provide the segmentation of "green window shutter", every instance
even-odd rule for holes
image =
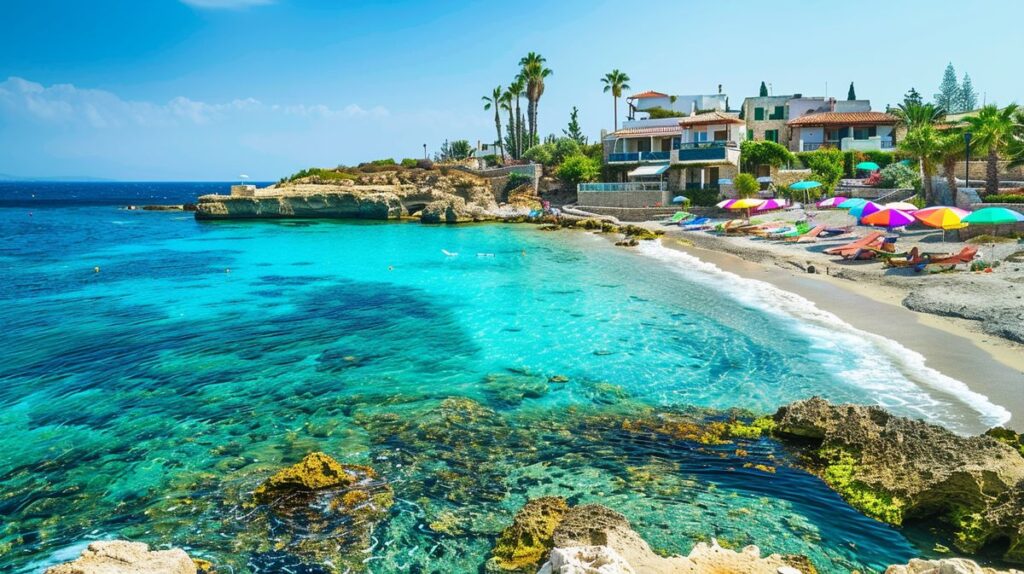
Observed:
[[[765,112],[764,108],[758,107],[756,107],[754,111],[755,111],[755,118],[754,116],[755,121],[760,121],[764,120],[764,112]]]
[[[747,140],[753,140],[754,138],[754,132],[752,129],[748,129],[747,132]]]

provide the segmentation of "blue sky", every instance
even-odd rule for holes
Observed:
[[[650,89],[680,94],[713,93],[721,83],[736,108],[763,80],[772,83],[774,93],[824,94],[845,97],[849,82],[879,110],[896,101],[912,85],[928,98],[936,91],[947,61],[971,75],[976,90],[992,103],[1024,102],[1024,76],[1017,68],[1024,49],[1024,2],[1017,0],[940,1],[930,0],[786,1],[660,1],[460,2],[281,0],[4,0],[0,55],[0,173],[28,176],[82,176],[145,180],[229,180],[244,172],[257,179],[273,179],[307,166],[346,164],[382,157],[419,157],[425,142],[432,151],[445,139],[493,140],[493,116],[482,109],[480,97],[513,77],[519,57],[531,50],[543,53],[554,72],[540,105],[541,134],[560,133],[574,104],[587,134],[594,139],[612,120],[610,96],[602,93],[599,78],[614,67],[629,73],[634,91]]]

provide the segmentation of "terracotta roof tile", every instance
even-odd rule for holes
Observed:
[[[896,117],[886,113],[874,111],[870,112],[829,112],[809,114],[788,121],[787,125],[796,127],[809,126],[840,125],[893,125],[900,121]]]
[[[626,99],[658,98],[667,97],[669,95],[654,91],[649,90],[636,94],[631,95]]]
[[[729,123],[736,123],[740,124],[745,123],[744,120],[739,119],[737,115],[725,113],[718,111],[714,111],[691,116],[680,117],[679,124],[684,127],[689,126]]]

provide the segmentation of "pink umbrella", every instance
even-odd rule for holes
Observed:
[[[836,208],[842,203],[848,200],[849,198],[841,196],[834,196],[836,197],[827,198],[820,201],[815,205],[820,208]]]
[[[887,208],[871,213],[863,217],[861,221],[864,224],[889,228],[904,227],[914,222],[915,218],[911,215],[903,211],[891,208]]]
[[[787,206],[786,200],[768,199],[754,210],[758,212],[782,209]]]
[[[722,201],[721,201],[716,204],[717,207],[723,209],[727,209],[736,201],[738,200],[734,199],[727,199]]]
[[[871,214],[886,209],[882,206],[874,202],[868,201],[863,204],[850,209],[850,214],[859,220]]]

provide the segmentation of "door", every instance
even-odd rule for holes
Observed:
[[[710,186],[718,187],[719,174],[720,172],[719,167],[709,167],[708,170],[708,178],[705,182]]]

